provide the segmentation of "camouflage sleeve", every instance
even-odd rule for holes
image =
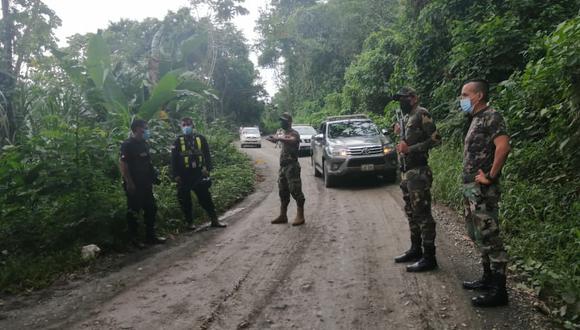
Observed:
[[[424,141],[413,145],[409,147],[409,153],[422,153],[426,152],[430,149],[441,144],[441,137],[438,132],[435,124],[430,114],[426,111],[421,113],[421,122],[422,128],[425,134],[428,138]]]
[[[300,136],[298,132],[294,130],[293,130],[289,132],[288,132],[286,136],[288,139],[288,137],[292,137],[295,141],[300,141]]]
[[[496,137],[504,135],[508,136],[506,125],[504,120],[500,113],[494,111],[492,116],[490,116],[488,124],[489,130],[490,135],[492,140],[493,141]]]

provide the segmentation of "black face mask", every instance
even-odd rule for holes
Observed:
[[[288,121],[286,121],[282,120],[281,122],[280,120],[280,125],[282,129],[286,130],[290,128],[290,125]]]
[[[412,106],[410,100],[404,99],[403,99],[399,101],[401,110],[404,114],[408,114],[411,112],[412,108]]]

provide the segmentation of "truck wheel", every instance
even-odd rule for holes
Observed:
[[[336,183],[336,178],[328,173],[327,165],[326,167],[324,163],[323,165],[324,175],[324,180],[325,186],[326,188],[330,188],[335,187]]]
[[[311,157],[311,162],[313,170],[313,173],[315,177],[321,177],[322,175],[322,173],[316,168],[316,164],[313,157]]]

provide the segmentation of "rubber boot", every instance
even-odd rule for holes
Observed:
[[[223,223],[219,222],[217,216],[212,216],[211,219],[210,227],[217,228],[223,228],[227,227],[227,225]]]
[[[280,214],[278,217],[271,221],[272,224],[284,224],[288,223],[287,213],[287,209],[288,205],[281,205],[280,210]]]
[[[305,223],[304,214],[304,208],[303,206],[301,207],[297,207],[297,214],[292,225],[293,226],[299,226],[304,224]]]
[[[413,264],[406,267],[407,272],[421,272],[433,270],[438,268],[437,261],[435,255],[435,246],[431,247],[424,247],[423,257],[418,261]]]
[[[489,263],[483,263],[483,273],[482,278],[477,280],[471,281],[464,281],[463,284],[463,288],[469,290],[487,290],[490,288],[492,280],[492,275],[491,268]]]
[[[412,236],[411,241],[411,248],[402,254],[394,258],[395,262],[396,263],[415,262],[422,258],[423,252],[421,248],[421,238],[413,238]]]
[[[490,307],[503,306],[508,304],[508,296],[506,288],[506,276],[502,274],[494,272],[492,276],[491,286],[488,291],[483,294],[476,297],[472,298],[472,305],[476,307]]]
[[[185,220],[186,224],[186,230],[190,230],[193,231],[197,229],[196,225],[195,225],[193,220],[193,216],[189,215],[187,215]]]

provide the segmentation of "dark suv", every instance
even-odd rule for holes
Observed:
[[[393,182],[396,178],[397,168],[397,158],[393,143],[385,134],[381,134],[374,123],[365,115],[342,116],[328,117],[320,126],[319,133],[312,140],[312,155],[311,159],[314,170],[314,175],[318,177],[323,176],[326,188],[335,186],[337,179],[352,174],[362,174],[377,175],[389,182]]]

